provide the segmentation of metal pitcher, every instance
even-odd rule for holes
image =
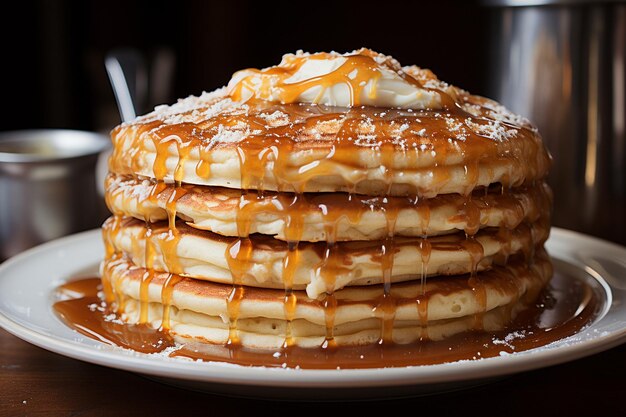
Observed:
[[[100,226],[106,215],[106,209],[96,181],[96,165],[99,155],[111,146],[108,136],[91,132],[53,129],[0,132],[0,262],[34,245],[72,233]]]
[[[626,244],[626,141],[625,136],[626,96],[626,4],[621,2],[559,1],[514,1],[489,1],[492,17],[490,75],[489,95],[514,111],[524,115],[537,125],[554,158],[554,164],[549,179],[555,194],[553,224]]]

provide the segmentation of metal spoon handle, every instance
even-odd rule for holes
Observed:
[[[133,120],[140,111],[140,106],[143,104],[138,102],[138,98],[145,97],[147,86],[147,78],[146,71],[143,59],[139,53],[131,49],[121,49],[110,52],[105,58],[105,65],[107,73],[113,89],[122,121],[127,122]]]

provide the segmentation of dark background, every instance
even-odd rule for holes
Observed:
[[[0,38],[4,40],[3,95],[6,109],[2,112],[0,130],[45,127],[108,131],[120,121],[114,97],[104,67],[104,55],[117,48],[134,47],[144,54],[149,64],[157,53],[173,53],[175,70],[165,96],[148,101],[142,110],[147,111],[156,105],[190,95],[212,90],[226,84],[235,70],[250,67],[264,67],[277,64],[283,54],[301,49],[310,52],[334,50],[341,52],[367,47],[393,56],[405,65],[414,64],[432,69],[440,78],[478,94],[485,94],[486,41],[489,10],[471,1],[399,2],[368,4],[364,2],[291,2],[243,1],[218,2],[200,1],[101,1],[97,2],[60,0],[12,3],[15,13],[5,15],[0,30]]]
[[[489,95],[490,53],[495,12],[476,1],[346,2],[293,1],[289,2],[251,1],[95,1],[12,1],[0,20],[2,95],[0,130],[40,128],[69,128],[107,132],[121,121],[104,65],[104,55],[118,48],[136,48],[151,63],[156,56],[174,56],[174,73],[162,94],[147,100],[142,110],[225,85],[234,71],[248,67],[264,67],[279,63],[282,54],[300,49],[311,52],[333,50],[344,52],[365,46],[393,56],[405,65],[414,64],[432,69],[440,78],[476,94]],[[428,415],[486,414],[491,415],[624,415],[624,346],[580,360],[527,373],[475,389],[436,396],[390,402],[331,404],[274,403],[224,398],[171,388],[128,373],[88,364],[46,352],[0,331],[0,415],[168,415],[179,413],[182,407],[216,415],[250,415],[263,409],[266,414],[324,415],[343,414],[377,415],[400,412],[402,408]],[[564,224],[563,217],[556,216],[554,223],[600,235],[599,229],[571,222]],[[603,233],[606,238],[626,244],[626,235],[618,227]],[[623,206],[626,193],[622,192],[614,200]],[[566,208],[573,213],[577,205]]]

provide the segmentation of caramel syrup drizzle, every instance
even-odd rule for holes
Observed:
[[[384,213],[386,221],[386,235],[381,245],[381,255],[380,260],[383,283],[383,295],[379,306],[382,312],[381,323],[381,335],[378,344],[389,343],[393,342],[393,325],[396,307],[391,296],[391,290],[393,267],[395,248],[395,230],[398,214],[398,207],[389,203],[388,197],[391,193],[391,187],[393,180],[392,160],[395,155],[395,150],[392,144],[384,144],[380,150],[380,158],[383,163],[382,167],[384,174],[386,188],[385,197],[382,201],[383,205],[382,209]]]
[[[120,229],[122,218],[122,214],[114,214],[111,221],[112,225],[108,230],[103,228],[102,235],[105,248],[105,259],[112,259],[116,254],[115,247],[113,242]],[[103,292],[107,303],[111,304],[116,301],[117,295],[114,291],[112,283],[106,277],[103,281]]]
[[[142,277],[140,284],[140,309],[139,324],[147,323],[148,319],[149,293],[149,288],[150,284],[154,278],[154,272],[153,263],[155,256],[155,249],[152,240],[152,236],[153,230],[150,222],[146,220],[145,249],[145,259],[146,271]]]
[[[335,295],[335,273],[341,269],[340,253],[336,247],[336,223],[331,223],[330,228],[328,226],[326,247],[321,261],[318,265],[315,271],[316,275],[322,277],[326,289],[323,300],[325,320],[325,340],[322,346],[324,348],[333,348],[337,345],[334,339],[334,331],[337,302]]]
[[[168,230],[154,230],[149,218],[146,216],[144,220],[146,225],[143,240],[145,244],[145,251],[144,255],[146,270],[141,279],[139,293],[140,297],[140,309],[138,323],[143,324],[148,322],[149,288],[154,276],[154,262],[157,252],[155,244],[157,244],[164,259],[171,271],[161,290],[161,300],[163,307],[162,319],[160,329],[166,331],[171,328],[170,313],[174,288],[183,278],[179,275],[183,270],[178,261],[177,248],[180,237],[176,225],[176,203],[188,191],[181,186],[184,175],[184,166],[189,154],[191,147],[189,142],[183,143],[176,134],[166,134],[168,135],[155,137],[154,145],[158,147],[169,147],[172,143],[176,145],[179,159],[174,172],[175,187],[168,199],[165,206],[168,219]],[[160,194],[169,188],[164,180],[168,171],[166,154],[161,153],[156,156],[153,165],[153,171],[156,181],[147,199],[153,203],[158,200]],[[120,214],[114,214],[114,227],[109,231],[106,240],[112,241],[119,230],[122,218]],[[120,290],[115,290],[115,298],[118,303],[117,314],[123,314],[123,298]],[[105,257],[109,258],[120,255],[113,253],[112,246],[108,242]],[[137,150],[131,150],[131,155],[136,154]],[[104,282],[105,294],[108,285]],[[162,134],[169,133],[163,129]],[[114,196],[107,195],[108,200]],[[107,296],[107,302],[112,297]],[[107,201],[109,207],[113,206]]]
[[[233,285],[230,294],[227,299],[227,307],[229,323],[229,332],[227,344],[239,344],[239,336],[237,327],[237,323],[241,301],[245,298],[245,287],[242,285],[243,277],[250,272],[249,262],[253,248],[252,243],[249,237],[241,237],[228,246],[225,254],[233,279]]]
[[[299,256],[298,245],[303,232],[304,224],[304,210],[299,209],[302,205],[306,205],[306,198],[304,194],[295,194],[285,221],[285,228],[287,244],[287,254],[285,257],[283,265],[283,278],[285,294],[284,301],[284,307],[285,317],[287,321],[286,335],[284,345],[286,349],[294,344],[292,336],[292,322],[295,316],[297,305],[297,298],[293,291],[294,275],[298,272]]]

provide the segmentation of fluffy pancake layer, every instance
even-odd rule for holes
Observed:
[[[458,90],[454,96],[455,106],[446,111],[438,110],[384,109],[366,106],[346,108],[297,103],[283,105],[254,99],[244,103],[233,101],[223,89],[197,97],[190,97],[172,106],[160,106],[154,112],[119,126],[112,133],[114,148],[109,163],[110,170],[116,174],[135,175],[199,185],[294,192],[351,192],[369,195],[414,195],[427,198],[450,193],[468,194],[477,187],[498,183],[510,188],[544,178],[550,165],[550,158],[536,130],[528,123],[496,103]]]
[[[226,236],[239,236],[256,233],[273,236],[279,240],[300,241],[327,241],[380,240],[390,235],[416,237],[440,235],[463,231],[473,235],[479,228],[503,226],[513,230],[523,221],[532,223],[549,210],[552,198],[549,187],[543,182],[502,193],[500,188],[476,190],[470,198],[457,194],[440,195],[431,199],[411,199],[407,197],[371,197],[341,193],[301,194],[266,192],[261,195],[254,191],[244,194],[240,191],[226,188],[168,184],[147,179],[142,180],[127,176],[109,175],[106,180],[107,202],[111,212],[152,222],[167,220],[169,210],[193,227]],[[393,230],[388,229],[393,222]]]
[[[425,338],[436,340],[473,328],[495,329],[504,326],[517,311],[534,301],[552,273],[551,263],[543,250],[538,250],[533,264],[529,265],[520,257],[515,257],[505,266],[498,266],[474,276],[441,277],[430,279],[425,283],[411,282],[392,285],[390,295],[385,296],[381,286],[353,287],[334,292],[335,307],[330,309],[326,300],[313,300],[300,291],[294,291],[295,302],[287,306],[284,291],[240,286],[242,292],[233,306],[233,286],[180,277],[158,272],[150,273],[122,257],[104,261],[102,269],[103,280],[113,288],[126,319],[131,323],[146,322],[156,327],[164,325],[178,338],[223,344],[235,335],[243,346],[276,348],[282,346],[288,338],[290,343],[302,346],[319,346],[331,336],[338,345],[374,343],[386,334],[397,343],[408,343]]]
[[[109,247],[109,253],[122,253],[129,257],[137,266],[153,268],[157,270],[215,282],[247,285],[256,287],[305,289],[311,298],[351,285],[372,285],[384,283],[386,273],[390,282],[401,282],[430,276],[460,274],[487,269],[497,262],[505,262],[508,256],[517,253],[530,254],[535,246],[543,243],[548,237],[548,227],[539,222],[530,226],[523,224],[510,231],[505,228],[492,228],[479,231],[474,237],[469,239],[462,233],[428,238],[396,238],[391,241],[359,241],[339,242],[330,247],[324,243],[301,243],[291,252],[288,244],[266,236],[254,235],[247,239],[231,238],[191,228],[182,222],[177,222],[175,233],[164,222],[147,228],[145,223],[132,218],[110,218],[103,226],[104,239]],[[291,262],[293,266],[289,268],[286,262]]]

